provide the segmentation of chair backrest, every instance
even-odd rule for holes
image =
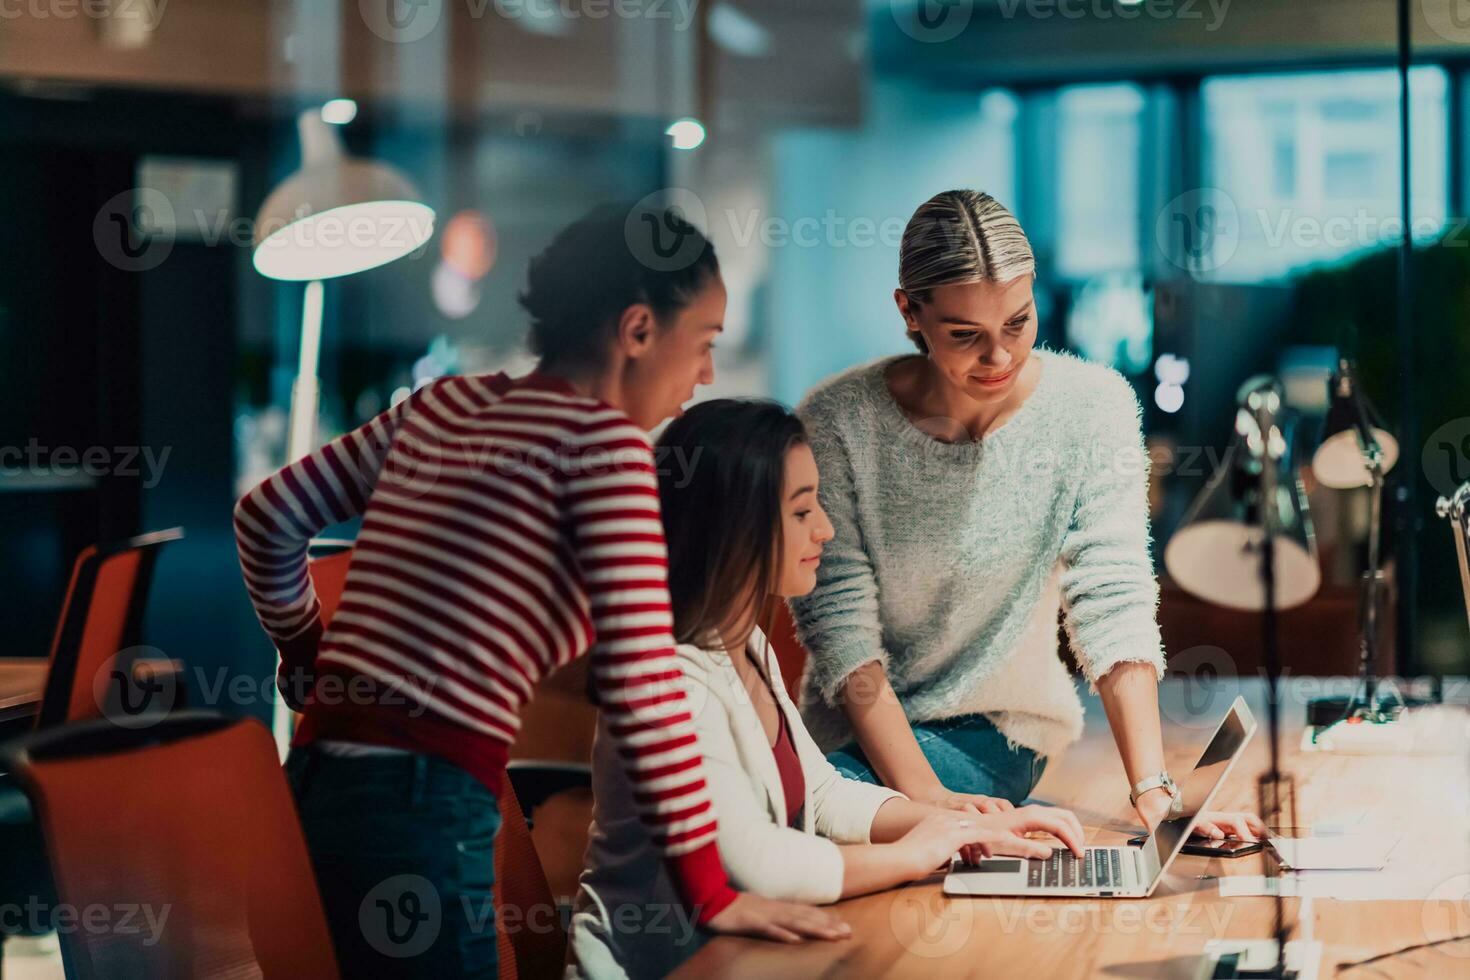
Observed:
[[[495,843],[495,881],[493,899],[498,922],[497,935],[501,979],[519,977],[535,978],[560,975],[565,953],[566,937],[527,822],[509,778],[504,779],[498,800],[502,824]],[[351,557],[351,547],[349,542],[313,541],[308,570],[322,610],[323,623],[329,622],[339,603]]]
[[[308,571],[315,591],[322,608],[321,616],[323,623],[329,622],[338,607],[344,587],[352,553],[352,542],[332,539],[316,539],[310,542]]]
[[[800,681],[809,654],[797,636],[794,621],[787,604],[783,599],[771,603],[771,611],[767,614],[770,621],[767,635],[781,671],[788,694],[793,700],[799,700]]]
[[[233,720],[214,713],[185,711],[143,728],[122,728],[104,720],[39,730],[5,745],[0,754],[31,799],[46,843],[59,903],[83,911],[82,928],[60,930],[68,978],[338,976],[337,967],[312,868],[273,739],[265,727],[253,719]],[[85,922],[86,913],[98,918],[97,928]]]
[[[156,559],[163,545],[184,536],[179,527],[110,544],[87,547],[76,560],[53,639],[44,694],[36,722],[37,729],[69,722],[103,717],[104,711],[93,683],[110,658],[117,657],[139,632]],[[117,669],[130,670],[132,664],[114,664]]]
[[[495,876],[494,895],[501,980],[561,976],[566,950],[566,937],[557,907],[533,841],[530,830],[511,783],[507,777],[498,798],[502,824],[495,843]]]

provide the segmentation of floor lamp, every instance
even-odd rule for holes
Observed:
[[[1318,591],[1322,577],[1305,492],[1294,469],[1290,421],[1279,380],[1261,375],[1246,382],[1239,391],[1235,431],[1224,459],[1171,537],[1163,558],[1170,575],[1180,587],[1204,600],[1231,609],[1261,612],[1262,640],[1268,684],[1267,695],[1270,736],[1270,769],[1257,784],[1261,815],[1268,825],[1282,826],[1281,816],[1286,813],[1288,825],[1295,826],[1295,795],[1293,781],[1281,771],[1280,756],[1279,707],[1281,667],[1276,612],[1305,603]],[[1285,940],[1284,898],[1276,888],[1274,941],[1223,941],[1205,955],[1216,959],[1213,977],[1262,976],[1281,978],[1314,974],[1321,944]],[[1251,961],[1266,963],[1263,970]]]
[[[1308,723],[1320,727],[1351,718],[1368,721],[1387,721],[1393,713],[1380,710],[1376,695],[1378,620],[1382,582],[1380,551],[1382,505],[1385,475],[1395,466],[1399,456],[1399,445],[1366,395],[1361,391],[1352,362],[1342,357],[1329,383],[1329,407],[1320,443],[1312,458],[1312,472],[1320,484],[1331,489],[1370,488],[1368,564],[1363,577],[1360,617],[1360,657],[1358,682],[1353,694],[1346,698],[1321,698],[1308,705]]]
[[[333,126],[324,120],[319,108],[301,112],[296,123],[302,150],[302,167],[279,184],[263,202],[255,222],[253,265],[258,272],[269,279],[305,283],[297,369],[291,393],[287,451],[288,463],[315,449],[319,390],[318,373],[323,307],[323,281],[376,268],[415,251],[433,234],[434,211],[421,200],[412,183],[394,168],[380,162],[347,156]],[[273,712],[273,731],[283,752],[291,732],[290,710],[278,699]]]

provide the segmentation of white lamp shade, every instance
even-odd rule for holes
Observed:
[[[1264,608],[1265,591],[1261,578],[1261,549],[1264,533],[1261,528],[1224,520],[1209,520],[1195,523],[1176,531],[1165,550],[1165,562],[1171,576],[1181,588],[1216,605],[1239,610],[1258,611]],[[1316,554],[1296,539],[1279,535],[1275,540],[1275,606],[1279,609],[1293,608],[1309,600],[1321,585],[1321,574]]]
[[[380,266],[410,253],[424,244],[433,234],[434,210],[421,202],[417,190],[399,171],[385,164],[346,156],[335,133],[316,110],[304,112],[297,121],[303,148],[303,167],[280,184],[265,200],[256,219],[253,260],[256,270],[269,278],[294,281],[318,280],[348,275]]]
[[[1168,541],[1164,554],[1165,566],[1176,584],[1192,594],[1216,605],[1239,610],[1263,610],[1266,604],[1262,556],[1266,521],[1271,522],[1274,532],[1274,607],[1289,610],[1309,600],[1322,584],[1316,542],[1305,492],[1292,467],[1289,451],[1269,460],[1253,459],[1248,438],[1237,432],[1223,460]],[[1261,473],[1264,466],[1272,467],[1274,491],[1268,499],[1262,494]]]
[[[1364,442],[1370,438],[1377,443],[1380,475],[1392,470],[1399,458],[1399,446],[1396,439],[1384,427],[1376,409],[1359,386],[1353,362],[1343,357],[1329,382],[1329,406],[1318,448],[1312,457],[1312,471],[1318,482],[1331,489],[1348,489],[1371,486],[1373,479],[1367,467],[1368,448]]]
[[[1312,459],[1312,471],[1318,482],[1331,489],[1348,489],[1369,486],[1372,481],[1364,460],[1364,455],[1356,430],[1339,431],[1322,442]],[[1399,456],[1399,448],[1396,438],[1385,430],[1376,427],[1372,430],[1381,452],[1381,469],[1385,474],[1394,468]]]

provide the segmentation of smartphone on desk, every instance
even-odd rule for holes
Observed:
[[[1248,841],[1230,838],[1223,839],[1191,838],[1181,849],[1184,854],[1217,858],[1235,858],[1261,852],[1265,846],[1263,841]],[[1128,843],[1133,846],[1142,846],[1148,839],[1146,835],[1129,839]]]

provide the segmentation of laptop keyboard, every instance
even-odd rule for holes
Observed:
[[[1049,858],[1042,860],[1034,859],[1028,860],[1028,887],[1081,887],[1120,888],[1124,886],[1120,855],[1116,848],[1089,848],[1079,860],[1070,850],[1058,849]]]

